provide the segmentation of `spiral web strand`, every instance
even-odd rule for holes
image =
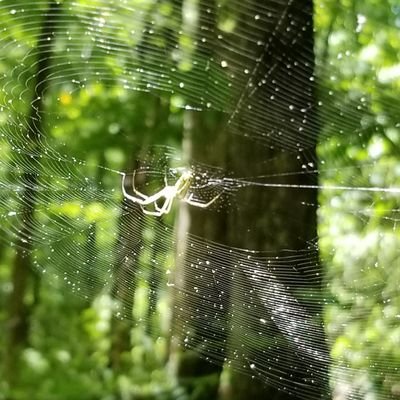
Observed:
[[[1,229],[3,241],[31,258],[36,270],[58,283],[62,282],[89,301],[101,293],[112,292],[118,300],[113,304],[118,318],[133,319],[130,302],[118,293],[135,292],[138,282],[150,292],[155,282],[160,291],[158,302],[166,295],[180,300],[171,306],[174,319],[173,335],[182,347],[193,349],[209,361],[230,366],[272,386],[303,399],[321,398],[321,386],[326,396],[333,376],[339,386],[359,377],[347,357],[332,359],[330,352],[338,331],[345,329],[346,321],[338,322],[325,339],[324,309],[335,311],[337,296],[355,302],[358,296],[380,297],[389,273],[393,287],[387,288],[386,303],[398,304],[398,271],[385,272],[379,265],[399,265],[399,183],[398,160],[385,154],[384,147],[393,146],[400,122],[390,120],[398,107],[398,91],[390,90],[380,97],[362,79],[374,67],[364,62],[364,74],[352,70],[356,54],[343,52],[327,57],[323,31],[314,45],[306,34],[311,28],[313,10],[293,1],[254,2],[234,1],[211,5],[206,1],[184,2],[184,14],[174,1],[163,10],[159,2],[63,1],[51,8],[43,1],[0,2],[1,39],[0,185]],[[300,192],[319,188],[321,203],[317,210],[324,225],[317,236],[301,250],[283,247],[278,254],[226,246],[185,232],[186,252],[171,255],[178,245],[171,223],[145,216],[139,206],[121,198],[121,176],[137,176],[139,186],[149,195],[162,189],[165,175],[172,186],[179,177],[179,167],[188,167],[164,145],[143,155],[137,168],[88,161],[73,142],[73,132],[65,132],[64,120],[88,111],[73,109],[73,100],[94,94],[97,85],[105,87],[124,103],[134,102],[135,92],[167,97],[180,108],[201,113],[220,111],[225,117],[223,129],[230,135],[244,137],[267,150],[261,174],[244,176],[206,164],[190,164],[195,179],[190,189],[201,203],[222,195],[206,212],[232,212],[246,206],[235,199],[246,188],[266,191],[282,188]],[[337,281],[321,277],[321,266],[342,255],[362,261],[369,249],[377,260],[374,266],[365,265],[365,271],[376,269],[375,282],[361,272],[347,278],[348,289],[336,294]],[[270,173],[268,167],[278,156],[273,151],[291,156],[297,166],[282,173]],[[383,132],[387,142],[373,141],[361,156],[350,153],[365,138],[373,135],[370,127]],[[394,361],[389,358],[377,366],[376,376],[386,375],[389,381],[398,372]],[[351,230],[355,226],[365,226],[382,218],[375,231],[358,238]],[[376,86],[392,82],[387,68],[374,73]],[[386,124],[374,126],[372,108],[385,111]],[[35,218],[27,220],[22,207],[35,202]],[[294,184],[290,179],[304,175],[312,178],[316,184]],[[239,324],[240,338],[227,339],[224,332]],[[369,318],[370,310],[360,307],[355,318],[360,322]],[[339,90],[333,83],[344,75],[350,88]],[[363,398],[363,387],[350,390],[346,398]],[[398,327],[398,314],[384,317],[387,325]],[[92,132],[99,128],[88,115],[84,129]],[[41,31],[41,23],[46,17],[50,27],[48,32]],[[380,348],[372,348],[370,357],[380,359]],[[331,150],[337,155],[334,162],[324,162]],[[143,239],[143,231],[151,226],[151,239]],[[174,274],[177,265],[183,265],[184,275]],[[87,244],[96,231],[96,247]],[[368,249],[352,255],[352,246]],[[390,392],[379,393],[379,399],[391,398]],[[232,15],[241,15],[241,24],[236,24]],[[318,143],[318,160],[311,150]],[[308,83],[321,80],[317,88]],[[116,263],[129,266],[118,270]],[[345,98],[346,89],[354,94]]]

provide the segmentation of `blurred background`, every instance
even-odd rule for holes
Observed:
[[[400,178],[400,5],[394,0],[307,0],[300,2],[285,0],[137,0],[0,1],[0,399],[124,399],[344,399],[400,399],[400,233],[399,228]],[[182,196],[161,197],[142,206],[135,199],[146,199],[169,186],[179,190],[183,170],[192,172]],[[150,215],[168,201],[172,201],[172,212]]]

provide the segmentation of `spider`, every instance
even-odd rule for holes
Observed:
[[[142,193],[135,188],[135,179],[136,171],[134,171],[132,178],[132,186],[134,195],[128,194],[125,189],[125,182],[126,174],[123,174],[122,183],[122,190],[125,197],[135,203],[139,204],[143,212],[148,215],[159,216],[169,213],[172,207],[173,201],[176,198],[182,200],[191,205],[202,208],[207,208],[220,197],[221,192],[210,201],[206,203],[201,203],[193,200],[193,193],[189,193],[189,189],[194,176],[191,170],[184,170],[174,185],[168,185],[167,176],[164,177],[165,187],[155,194],[149,196]],[[154,204],[155,211],[146,210],[145,206],[149,205]],[[165,200],[161,207],[157,203],[157,201],[164,198]]]

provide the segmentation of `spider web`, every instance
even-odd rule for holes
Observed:
[[[390,399],[395,386],[396,359],[388,357],[378,344],[370,350],[370,370],[354,368],[355,349],[340,350],[336,337],[344,337],[350,324],[369,321],[370,309],[356,303],[364,295],[393,306],[381,309],[376,318],[386,326],[398,327],[398,296],[399,235],[398,231],[399,175],[395,149],[398,144],[398,76],[395,71],[398,59],[379,69],[367,58],[347,49],[339,29],[330,37],[329,29],[317,26],[315,35],[311,35],[313,8],[297,2],[279,0],[268,2],[233,1],[217,3],[184,1],[181,8],[179,2],[68,1],[50,4],[40,1],[0,2],[1,38],[1,123],[0,196],[2,240],[32,260],[36,270],[59,285],[64,284],[88,300],[108,291],[114,295],[116,316],[139,323],[151,317],[147,314],[135,319],[132,313],[132,293],[147,288],[149,307],[167,306],[175,322],[167,331],[182,347],[193,349],[208,361],[228,365],[280,390],[304,398],[319,398],[328,392],[329,380],[334,379],[334,390],[346,392],[346,398],[362,398],[378,376],[388,386],[376,396]],[[319,189],[319,237],[307,238],[302,249],[288,248],[285,242],[278,254],[260,249],[237,248],[185,232],[176,239],[171,215],[159,220],[147,216],[132,202],[121,198],[121,176],[136,174],[138,188],[149,196],[163,189],[165,176],[171,186],[178,180],[181,167],[191,168],[195,177],[190,191],[200,203],[221,195],[206,213],[235,215],[249,206],[241,193],[248,191],[293,190],[293,202],[297,207],[302,198],[296,194]],[[141,113],[131,105],[147,92],[150,104],[158,97],[180,112],[204,115],[218,111],[223,117],[222,130],[232,140],[245,140],[266,151],[255,172],[243,175],[225,166],[200,163],[166,146],[151,147],[161,141],[150,125],[142,132],[130,131],[128,113]],[[89,108],[96,95],[96,87],[106,87],[109,100],[124,109],[119,121],[101,121],[102,107]],[[115,133],[115,146],[135,148],[136,165],[111,152],[101,163],[93,154],[102,150],[102,137]],[[74,134],[65,122],[85,114],[84,125],[74,127],[84,137],[96,136],[86,146],[74,144]],[[294,161],[286,171],[270,172],[281,153]],[[394,31],[399,11],[393,6],[385,30]],[[32,201],[35,205],[35,218],[29,219],[21,209]],[[344,307],[355,308],[339,321],[330,315]],[[167,113],[166,122],[174,130],[184,130]],[[240,337],[226,337],[225,333],[239,324]],[[322,265],[335,265],[321,283]],[[315,4],[315,15],[322,15],[328,3]],[[354,28],[358,33],[366,23],[361,13]],[[182,239],[186,243],[184,251],[173,254]],[[311,183],[292,183],[305,175]],[[73,104],[80,100],[86,105],[84,110]],[[160,297],[151,296],[155,283]],[[44,19],[48,24],[48,31],[41,30]],[[312,150],[318,142],[318,159]],[[318,205],[300,203],[306,209]],[[175,273],[178,264],[185,274]],[[146,146],[139,138],[146,135]]]

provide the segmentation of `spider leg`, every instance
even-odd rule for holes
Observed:
[[[169,198],[168,205],[167,205],[165,210],[165,214],[168,214],[170,211],[172,207],[173,202],[173,198]]]
[[[164,188],[158,192],[153,195],[149,196],[147,196],[135,190],[135,194],[142,196],[142,198],[131,195],[126,192],[124,182],[125,184],[125,179],[126,175],[124,173],[122,180],[122,190],[125,197],[130,200],[142,206],[148,205],[152,203],[154,203],[159,199],[163,197],[166,197],[167,190],[166,189],[168,188]]]
[[[140,194],[143,197],[136,197],[131,195],[126,192],[125,185],[126,174],[124,172],[122,179],[122,190],[124,197],[136,203],[141,204],[139,205],[145,204],[146,199],[143,194],[138,193],[134,193],[138,195]],[[134,175],[133,178],[134,180]]]
[[[156,210],[157,211],[161,213],[160,215],[164,213],[165,205],[166,204],[168,200],[166,196],[162,196],[165,198],[164,202],[161,207],[156,203],[158,202],[154,202],[154,207]]]
[[[167,176],[166,174],[164,178],[165,187],[158,192],[150,196],[145,195],[136,189],[135,184],[135,179],[136,171],[134,171],[132,179],[132,186],[134,195],[128,194],[125,189],[125,184],[126,174],[123,174],[122,183],[122,190],[125,197],[135,203],[139,204],[144,214],[149,215],[156,216],[160,216],[169,213],[172,207],[173,201],[177,194],[178,193],[176,185],[172,186],[168,185]],[[151,205],[152,203],[154,207],[154,211],[146,209],[146,206]],[[163,198],[165,199],[161,207],[156,202]]]
[[[145,214],[154,216],[158,216],[158,217],[169,212],[170,207],[169,204],[171,203],[171,199],[168,197],[163,193],[164,194],[160,194],[159,198],[156,199],[153,203],[155,211],[148,210],[144,207],[149,204],[144,205],[140,205],[140,206],[142,210]],[[165,198],[164,202],[161,207],[158,205],[157,201],[162,198]]]
[[[142,205],[141,208],[144,214],[153,216],[157,216],[158,217],[162,215],[161,211],[152,211],[146,210]]]
[[[191,193],[188,197],[184,199],[185,202],[193,206],[201,208],[207,208],[212,204],[221,196],[223,192],[221,192],[208,202],[206,203],[201,203],[195,200],[192,200],[193,196],[193,193]]]
[[[138,196],[144,200],[146,200],[149,196],[146,195],[137,190],[135,184],[136,170],[134,170],[132,177],[132,188],[134,193]]]
[[[144,199],[138,198],[131,195],[130,195],[126,192],[125,185],[126,174],[124,172],[122,176],[122,180],[121,187],[122,185],[122,190],[124,197],[130,200],[139,204],[143,204]]]
[[[172,201],[172,199],[171,198],[166,196],[163,204],[160,208],[157,204],[156,207],[156,208],[160,214],[161,215],[166,214],[168,213],[170,209],[170,205]]]

